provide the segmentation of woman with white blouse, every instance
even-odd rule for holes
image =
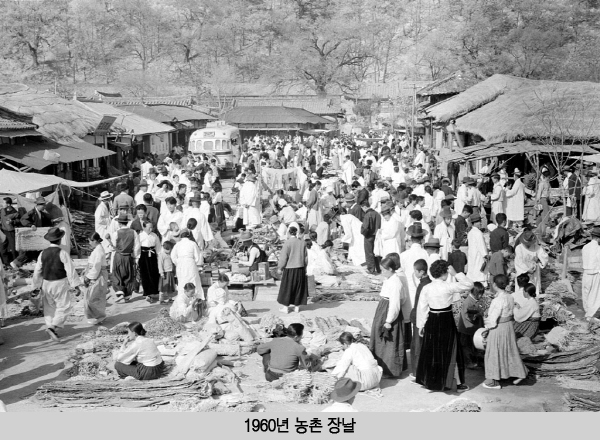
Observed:
[[[404,336],[404,324],[410,322],[411,305],[408,292],[403,287],[402,282],[396,271],[400,268],[393,259],[385,257],[380,264],[385,281],[383,283],[380,295],[380,300],[373,321],[370,339],[370,349],[378,363],[382,367],[384,377],[399,377],[403,371],[407,369],[407,360],[405,355]]]
[[[378,387],[384,370],[377,363],[373,355],[367,346],[356,342],[352,334],[348,332],[343,332],[338,339],[343,346],[345,351],[331,374],[339,379],[345,377],[361,384],[360,390],[363,391]]]
[[[452,304],[459,301],[463,292],[469,292],[473,287],[473,282],[462,273],[458,273],[444,260],[437,260],[430,266],[431,283],[424,286],[420,294],[417,309],[417,326],[422,340],[421,351],[416,372],[416,383],[420,384],[433,391],[442,391],[455,388],[453,383],[457,383],[456,389],[460,392],[470,389],[465,383],[464,374],[465,367],[455,322],[452,311]],[[449,275],[456,277],[456,282],[448,282]]]
[[[533,338],[538,331],[541,318],[539,305],[536,298],[536,286],[530,283],[523,287],[522,291],[523,299],[520,304],[515,301],[515,305],[513,310],[515,321],[514,325],[516,337],[526,337]]]
[[[128,332],[127,339],[120,348],[116,355],[115,369],[121,378],[132,377],[139,380],[149,380],[158,379],[163,373],[165,368],[165,364],[155,343],[153,340],[145,337],[146,331],[140,322],[132,322],[128,327]]]
[[[153,302],[159,299],[159,289],[160,273],[158,269],[158,255],[161,250],[161,242],[157,235],[153,232],[153,224],[149,221],[143,221],[142,224],[143,229],[139,235],[141,250],[139,262],[139,266],[141,281],[143,288],[143,294],[148,302]]]
[[[507,276],[501,274],[494,277],[492,285],[492,290],[496,295],[492,301],[488,310],[488,316],[484,319],[485,328],[488,329],[485,357],[485,380],[483,387],[491,389],[501,389],[500,380],[515,377],[513,384],[518,385],[527,375],[527,370],[521,359],[516,341],[513,312],[514,306],[513,296],[505,291],[509,281]]]
[[[103,240],[97,232],[90,236],[89,241],[93,249],[88,259],[88,265],[83,279],[86,289],[83,298],[84,315],[88,323],[96,325],[101,323],[106,317],[106,297],[108,293],[108,275],[106,258],[106,254],[102,244]]]

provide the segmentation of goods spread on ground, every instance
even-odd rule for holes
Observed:
[[[233,331],[216,331],[203,319],[196,323],[183,325],[170,319],[167,309],[161,309],[157,316],[144,324],[148,336],[154,339],[166,365],[165,375],[161,379],[145,382],[129,378],[121,380],[114,368],[115,354],[126,338],[128,323],[124,322],[110,329],[104,327],[82,334],[79,343],[65,361],[64,373],[70,379],[43,384],[31,399],[44,406],[109,407],[138,407],[169,404],[171,410],[212,412],[259,410],[263,402],[300,402],[318,404],[327,402],[336,379],[327,372],[334,368],[342,353],[342,346],[337,340],[342,332],[350,331],[363,343],[370,333],[370,323],[363,319],[346,320],[335,317],[309,319],[302,315],[278,317],[272,314],[265,315],[260,319],[243,320]],[[260,392],[242,392],[240,386],[245,376],[245,366],[255,352],[258,345],[280,335],[285,327],[294,321],[304,324],[305,332],[301,342],[307,349],[310,371],[297,371],[286,375],[272,384],[261,380]]]

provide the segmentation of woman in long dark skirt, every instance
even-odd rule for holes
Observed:
[[[306,273],[306,267],[308,263],[308,258],[306,245],[304,241],[297,238],[298,230],[295,226],[290,226],[288,230],[288,237],[281,250],[279,258],[278,269],[283,272],[277,302],[283,306],[280,311],[284,313],[289,313],[289,307],[293,304],[295,312],[299,312],[299,306],[307,304],[308,294],[308,285]]]
[[[226,231],[226,222],[223,201],[222,191],[222,187],[219,182],[215,182],[212,186],[212,189],[216,192],[212,198],[212,202],[214,210],[214,220],[217,225],[217,229],[221,232]]]
[[[433,391],[441,391],[454,388],[454,383],[459,392],[470,389],[464,382],[464,363],[456,326],[452,311],[452,303],[459,301],[461,297],[461,293],[470,291],[474,285],[463,273],[457,273],[445,260],[439,260],[432,263],[430,271],[433,281],[422,288],[417,308],[417,326],[422,337],[422,345],[416,373],[416,383],[420,384]],[[457,278],[457,282],[447,282],[449,273]]]
[[[370,349],[378,363],[383,368],[383,377],[399,377],[403,371],[407,369],[407,362],[404,344],[404,323],[409,321],[411,308],[408,293],[403,287],[400,277],[396,273],[399,267],[393,259],[385,257],[380,264],[385,279],[380,295],[380,300],[373,321],[370,339]]]
[[[161,249],[161,245],[160,240],[157,235],[153,232],[153,224],[149,220],[142,223],[143,229],[139,236],[141,248],[141,253],[139,261],[139,267],[144,296],[149,303],[159,299],[159,289],[160,273],[158,269],[158,255]]]

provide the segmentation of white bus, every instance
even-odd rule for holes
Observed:
[[[206,155],[210,159],[215,158],[221,171],[221,177],[228,177],[235,176],[237,167],[241,156],[241,136],[238,128],[234,126],[226,125],[224,121],[209,122],[205,128],[197,130],[191,135],[189,143],[188,151],[192,153],[195,158],[201,159]]]

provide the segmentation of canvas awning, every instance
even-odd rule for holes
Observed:
[[[71,187],[78,188],[83,188],[103,184],[113,180],[121,178],[122,176],[115,177],[107,179],[89,182],[77,182],[61,178],[54,175],[47,175],[35,173],[27,173],[12,171],[3,168],[0,172],[0,194],[22,194],[37,191],[42,188],[60,184]]]
[[[484,142],[460,149],[461,156],[449,158],[448,162],[477,160],[505,155],[513,155],[525,153],[535,153],[554,154],[552,153],[581,155],[586,154],[593,154],[598,151],[586,145],[546,145],[534,144],[528,141],[524,140],[523,141],[499,143],[496,144]]]
[[[58,163],[70,163],[85,160],[109,156],[116,153],[112,151],[91,144],[79,139],[74,139],[58,143],[53,141],[39,142],[30,142],[20,145],[16,144],[14,145],[4,144],[0,145],[0,156],[5,158],[32,168],[36,170],[41,170],[51,165]],[[50,161],[44,159],[45,150],[60,155],[57,162]]]

